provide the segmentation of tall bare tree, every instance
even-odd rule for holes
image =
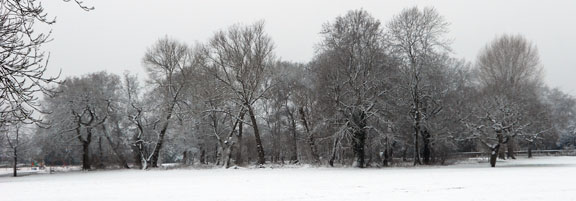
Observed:
[[[508,93],[519,90],[523,88],[532,87],[536,86],[542,83],[542,66],[540,62],[538,51],[536,47],[522,35],[505,35],[495,38],[491,43],[487,44],[483,50],[478,54],[477,62],[478,78],[482,85],[498,92]]]
[[[402,60],[402,69],[404,76],[407,89],[410,93],[412,110],[409,115],[413,121],[414,135],[414,165],[421,164],[419,144],[419,135],[425,138],[429,137],[425,128],[423,122],[427,115],[425,111],[435,111],[431,108],[425,108],[427,100],[434,97],[429,96],[428,87],[422,83],[426,78],[426,69],[433,65],[434,60],[451,49],[447,46],[451,42],[443,37],[448,31],[448,24],[440,14],[433,8],[427,8],[421,9],[415,7],[404,9],[399,15],[394,17],[387,27],[390,44],[394,50],[395,54]],[[423,142],[428,143],[429,139],[424,139]]]
[[[261,135],[256,117],[255,104],[263,97],[270,87],[267,81],[269,77],[271,67],[274,63],[274,56],[273,52],[274,46],[272,40],[264,31],[264,22],[258,22],[248,26],[238,25],[234,25],[225,30],[217,32],[203,49],[200,58],[205,70],[224,85],[234,96],[233,100],[245,110],[249,116],[254,133],[256,142],[256,148],[258,155],[258,164],[265,164],[265,154],[261,139]],[[242,119],[238,115],[236,118]]]
[[[159,96],[159,111],[161,115],[159,119],[159,125],[155,131],[159,134],[151,155],[147,159],[152,167],[158,167],[158,162],[161,149],[163,148],[164,140],[172,118],[179,103],[183,98],[182,94],[188,82],[189,73],[191,73],[194,64],[193,53],[191,49],[186,44],[167,37],[160,39],[151,47],[147,51],[142,61],[150,79],[149,81],[152,86],[154,86],[153,93]]]

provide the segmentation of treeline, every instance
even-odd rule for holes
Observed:
[[[576,102],[573,97],[556,89],[549,89],[542,80],[542,67],[536,46],[521,35],[501,35],[490,42],[479,52],[475,64],[453,57],[448,36],[449,24],[434,8],[407,8],[384,24],[364,10],[353,10],[321,26],[322,40],[317,43],[317,49],[312,61],[305,63],[282,61],[274,53],[274,43],[264,29],[264,23],[238,24],[216,32],[206,43],[192,45],[167,37],[161,38],[148,48],[141,61],[149,77],[144,84],[133,74],[118,75],[102,72],[67,78],[52,89],[57,93],[42,100],[40,105],[45,114],[42,119],[47,126],[29,130],[28,156],[48,164],[82,164],[84,169],[103,168],[112,166],[145,168],[158,167],[161,163],[208,164],[226,167],[260,165],[268,163],[302,163],[323,165],[388,166],[400,159],[418,164],[442,164],[453,154],[459,152],[481,151],[489,153],[491,165],[495,166],[497,158],[515,158],[514,151],[522,150],[567,148],[576,145]]]

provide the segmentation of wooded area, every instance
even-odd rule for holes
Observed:
[[[46,57],[37,48],[48,40],[50,36],[32,33],[33,22],[52,23],[40,9],[17,7],[23,1],[6,1],[0,14],[0,110],[1,148],[0,163],[13,160],[34,161],[52,165],[79,164],[86,170],[98,168],[155,168],[164,163],[180,163],[184,165],[241,166],[261,166],[268,163],[366,167],[382,167],[408,161],[416,165],[444,164],[452,155],[461,152],[489,152],[491,167],[496,166],[497,159],[515,159],[514,151],[544,149],[573,149],[576,144],[576,98],[559,90],[550,88],[543,82],[543,70],[536,45],[524,36],[503,34],[486,43],[474,63],[453,56],[448,22],[433,8],[406,8],[384,24],[364,10],[352,10],[319,27],[322,40],[318,41],[316,54],[310,62],[302,63],[281,60],[275,53],[272,37],[266,33],[264,21],[247,24],[236,24],[216,32],[209,40],[199,44],[187,44],[167,36],[152,42],[141,60],[148,76],[143,84],[135,74],[126,73],[122,75],[100,72],[61,79],[44,77]],[[45,94],[41,100],[36,99],[39,92]],[[79,2],[82,9],[91,10]]]

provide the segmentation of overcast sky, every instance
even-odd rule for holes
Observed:
[[[113,73],[122,74],[125,70],[144,76],[141,60],[147,48],[160,38],[166,35],[190,44],[206,42],[214,32],[236,23],[251,23],[258,20],[265,20],[267,33],[271,36],[276,45],[276,55],[285,60],[307,62],[313,57],[315,44],[320,41],[319,32],[323,23],[328,22],[352,9],[365,9],[375,17],[385,23],[405,8],[413,6],[425,7],[432,6],[451,23],[449,37],[453,39],[454,56],[474,62],[479,50],[497,36],[506,33],[523,35],[537,45],[545,71],[546,82],[553,87],[558,87],[572,95],[576,95],[576,1],[568,0],[540,1],[516,0],[480,0],[476,1],[448,0],[437,1],[393,0],[361,0],[349,1],[327,0],[292,0],[288,1],[256,0],[245,1],[235,0],[85,0],[86,4],[97,8],[93,11],[85,12],[72,3],[67,3],[57,0],[42,1],[48,13],[52,16],[57,16],[57,23],[51,27],[54,40],[43,48],[51,53],[49,72],[54,74],[61,70],[64,77],[105,70]]]

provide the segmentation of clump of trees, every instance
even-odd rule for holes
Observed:
[[[84,169],[109,167],[144,168],[158,167],[163,163],[180,163],[184,165],[208,164],[225,167],[252,165],[262,166],[267,163],[306,163],[318,165],[351,165],[355,167],[388,166],[399,163],[426,164],[442,164],[460,152],[480,151],[488,153],[493,168],[498,159],[514,159],[517,150],[554,149],[575,146],[575,98],[556,89],[550,89],[542,82],[542,68],[535,45],[522,35],[500,35],[487,44],[474,63],[453,57],[448,37],[449,24],[435,9],[412,7],[404,10],[384,24],[364,10],[352,10],[320,27],[322,39],[313,58],[308,64],[283,61],[275,56],[273,40],[265,31],[264,23],[237,24],[216,32],[206,43],[189,45],[169,37],[163,37],[149,47],[142,59],[149,80],[141,84],[136,76],[127,73],[121,76],[102,72],[67,78],[47,89],[60,92],[44,98],[40,104],[43,111],[50,111],[42,117],[51,127],[37,128],[29,140],[39,148],[34,159],[53,164],[81,164]],[[13,129],[2,132],[14,133]]]

